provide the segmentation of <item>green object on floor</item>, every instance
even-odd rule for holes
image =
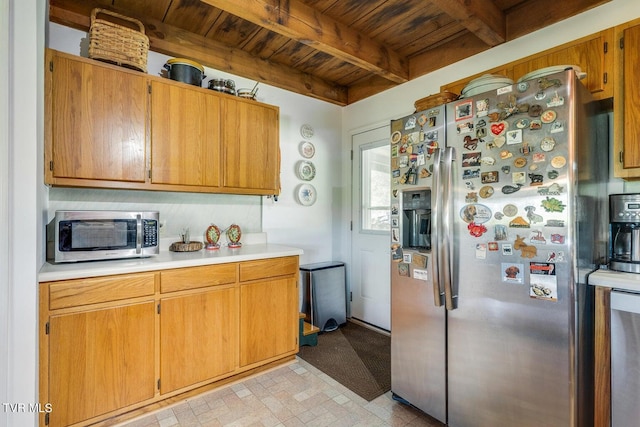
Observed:
[[[318,337],[319,328],[316,327],[305,321],[305,314],[300,312],[299,323],[299,346],[316,346],[318,341],[317,335]]]

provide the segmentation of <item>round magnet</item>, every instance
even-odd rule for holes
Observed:
[[[518,209],[515,205],[511,204],[508,204],[504,206],[503,211],[504,215],[509,216],[507,217],[512,217],[516,215],[518,211]]]
[[[525,92],[529,87],[529,83],[526,81],[522,81],[524,82],[519,82],[517,85],[517,90],[520,92]]]
[[[545,110],[541,115],[541,119],[542,123],[548,124],[551,123],[556,120],[557,115],[555,111],[551,110]]]
[[[526,158],[522,157],[519,157],[514,160],[514,166],[520,168],[524,167],[527,163],[527,162]]]
[[[541,140],[540,147],[542,150],[548,152],[552,150],[555,146],[556,142],[555,141],[552,137],[546,137]]]
[[[529,119],[523,118],[518,120],[515,123],[516,128],[521,129],[523,129],[529,127],[530,123]]]
[[[555,168],[562,168],[566,163],[566,158],[562,156],[556,156],[551,159],[551,165]]]
[[[486,185],[488,186],[483,186],[479,191],[479,193],[480,197],[484,198],[488,198],[492,196],[494,194],[494,190],[493,187]]]

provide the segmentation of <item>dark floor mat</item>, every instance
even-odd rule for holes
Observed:
[[[298,356],[314,366],[362,397],[370,401],[390,390],[391,383],[390,366],[390,337],[352,322],[347,322],[345,325],[334,331],[322,333],[318,337],[318,346],[301,346]]]

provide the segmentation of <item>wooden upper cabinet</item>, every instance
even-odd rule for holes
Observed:
[[[441,91],[448,91],[459,94],[470,81],[485,74],[498,74],[506,76],[516,81],[530,72],[548,67],[560,65],[577,65],[587,75],[582,81],[592,94],[595,99],[605,99],[613,97],[613,57],[612,53],[614,41],[614,29],[608,29],[559,46],[486,71],[446,85],[441,86]]]
[[[45,159],[47,183],[56,184],[58,179],[72,179],[141,182],[145,182],[146,148],[145,128],[147,113],[146,93],[147,89],[146,78],[143,74],[116,70],[111,66],[47,50],[46,93],[45,101],[47,110]]]
[[[252,190],[254,194],[279,194],[279,175],[280,171],[279,150],[279,108],[249,100],[237,99],[228,97],[223,100],[221,118],[223,149],[223,166],[224,176],[223,183],[224,187],[244,190]]]
[[[568,43],[513,63],[513,74],[516,80],[533,71],[548,67],[560,65],[578,65],[587,76],[581,81],[590,91],[595,99],[605,99],[613,96],[613,55],[611,51],[613,47],[613,28]]]
[[[278,107],[236,97],[92,60],[47,49],[46,54],[47,69],[45,83],[45,183],[59,186],[270,195],[279,193],[279,111]]]
[[[172,82],[151,81],[151,184],[171,184],[187,186],[220,187],[220,97],[215,93],[199,88],[191,88],[186,85],[179,85]]]
[[[614,143],[613,155],[615,176],[626,179],[640,179],[640,83],[637,78],[640,73],[640,20],[636,20],[616,28],[616,78],[620,82],[616,87],[616,92],[614,98]]]

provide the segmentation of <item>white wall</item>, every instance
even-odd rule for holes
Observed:
[[[37,414],[24,409],[37,402],[37,272],[42,260],[38,249],[42,231],[41,212],[44,198],[42,164],[43,108],[43,54],[46,1],[0,0],[0,54],[2,85],[0,89],[0,139],[2,143],[0,153],[1,176],[0,193],[0,231],[2,235],[0,271],[0,342],[0,384],[1,390],[0,426],[27,426],[36,424]],[[3,405],[23,404],[23,408]]]
[[[334,219],[340,214],[339,196],[336,203],[334,191],[341,186],[340,132],[341,124],[341,108],[336,106],[260,83],[258,87],[258,100],[280,107],[281,180],[282,190],[277,202],[272,198],[253,196],[214,195],[181,193],[74,189],[51,189],[49,193],[49,219],[56,209],[82,209],[92,205],[100,209],[159,209],[162,220],[167,220],[167,236],[177,235],[184,226],[190,226],[191,236],[201,236],[210,222],[224,228],[234,222],[240,225],[244,232],[267,232],[268,242],[300,247],[305,251],[300,263],[319,262],[335,259],[332,243],[332,232],[335,226]],[[313,206],[301,206],[295,197],[297,187],[303,182],[294,174],[297,162],[303,159],[298,149],[302,138],[299,131],[302,124],[310,124],[316,132],[310,140],[316,147],[316,154],[311,160],[317,169],[316,177],[310,182],[317,190],[318,198]],[[52,23],[49,29],[49,47],[76,55],[87,56],[87,33]],[[256,82],[205,67],[206,78],[229,78],[234,80],[237,88],[253,88]],[[160,75],[168,56],[150,52],[148,58],[148,73],[154,75]]]

